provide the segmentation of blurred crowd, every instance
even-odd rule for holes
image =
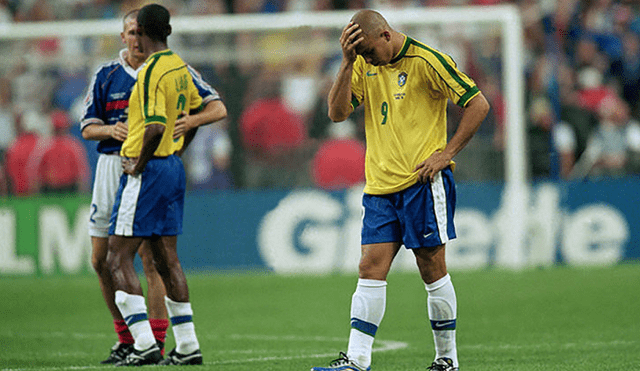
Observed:
[[[521,10],[525,31],[526,125],[529,174],[533,180],[554,179],[578,180],[625,176],[640,172],[640,4],[630,0],[405,0],[157,0],[169,8],[174,16],[370,9],[380,10],[443,6],[514,4]],[[364,182],[364,115],[360,107],[345,123],[331,123],[326,113],[326,96],[341,57],[338,40],[340,30],[313,33],[309,39],[296,43],[296,35],[268,34],[259,37],[246,33],[206,35],[198,34],[171,36],[168,43],[220,93],[229,113],[224,122],[202,127],[185,155],[189,190],[315,187],[332,190]],[[122,46],[116,36],[99,40],[58,38],[0,40],[0,169],[0,195],[89,192],[96,160],[95,143],[82,140],[78,125],[84,94],[97,65],[113,59]],[[480,40],[473,39],[473,30],[453,32],[433,27],[398,29],[451,55],[477,83],[491,104],[491,112],[466,150],[459,154],[456,178],[461,181],[504,180],[505,97],[503,91],[501,40],[499,32],[490,32]],[[0,0],[0,23],[104,19],[120,22],[123,14],[148,2],[142,1],[80,0]],[[450,134],[455,130],[461,110],[450,106]]]

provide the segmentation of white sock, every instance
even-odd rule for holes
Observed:
[[[371,362],[371,355],[375,334],[381,322],[384,315],[386,303],[386,281],[365,279],[359,279],[356,290],[352,296],[351,311],[351,327],[347,355],[349,359],[354,361],[361,367],[366,368],[370,366]]]
[[[456,339],[457,302],[453,285],[448,274],[437,281],[425,285],[428,293],[427,305],[433,333],[436,353],[435,359],[443,357],[450,358],[453,362],[455,367],[458,367]]]
[[[172,326],[176,344],[176,351],[179,353],[184,355],[189,354],[199,349],[199,343],[195,333],[195,329],[192,317],[193,313],[190,302],[175,302],[165,296],[165,303]]]
[[[144,297],[139,295],[132,295],[118,289],[115,294],[115,303],[118,307],[135,341],[134,348],[141,351],[148,349],[156,343],[147,315],[147,310]]]

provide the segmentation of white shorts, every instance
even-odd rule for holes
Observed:
[[[121,157],[116,154],[100,154],[97,164],[92,196],[91,211],[89,221],[89,235],[93,237],[108,237],[109,223],[122,172]]]

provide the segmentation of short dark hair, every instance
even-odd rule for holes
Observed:
[[[144,29],[145,34],[153,40],[166,42],[167,37],[171,34],[170,17],[169,11],[163,6],[156,4],[149,4],[140,9],[137,16],[137,24]]]
[[[131,10],[124,15],[122,19],[124,24],[125,23],[126,23],[128,19],[132,18],[136,19],[139,11],[140,10],[136,8],[136,9]]]

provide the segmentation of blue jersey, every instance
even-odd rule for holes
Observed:
[[[84,107],[80,125],[82,130],[90,124],[114,125],[119,121],[123,122],[127,119],[129,100],[138,73],[141,68],[135,70],[126,62],[125,55],[126,49],[120,51],[119,58],[100,66],[91,81],[84,102]],[[220,100],[219,93],[203,80],[198,72],[188,65],[189,71],[203,101],[203,106],[214,100]],[[98,142],[97,150],[100,153],[112,153],[120,151],[123,142],[111,138]]]

